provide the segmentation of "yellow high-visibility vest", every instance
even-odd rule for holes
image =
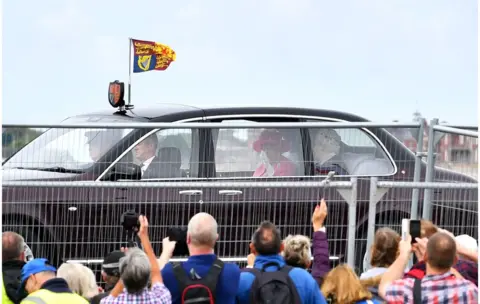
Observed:
[[[74,293],[69,293],[65,292],[61,293],[56,293],[45,289],[41,289],[26,297],[20,304],[53,304],[57,303],[80,304],[90,304],[87,300],[79,295]]]
[[[11,301],[6,292],[6,290],[3,280],[3,274],[1,277],[2,293],[2,303],[13,304],[15,303],[12,301]]]

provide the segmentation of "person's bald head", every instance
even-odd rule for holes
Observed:
[[[429,238],[427,245],[426,252],[426,262],[433,268],[440,271],[448,271],[455,264],[456,260],[456,242],[452,237],[444,233],[438,232]]]
[[[24,248],[25,244],[24,239],[21,235],[17,234],[18,233],[8,231],[2,233],[2,262],[14,260],[24,260]]]
[[[210,214],[202,212],[197,214],[192,217],[188,225],[187,238],[187,243],[192,246],[213,248],[218,238],[218,232],[217,230],[218,226],[216,221]]]

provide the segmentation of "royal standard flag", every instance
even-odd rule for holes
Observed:
[[[176,53],[169,46],[154,42],[148,41],[144,41],[132,39],[132,41],[134,52],[133,69],[133,73],[137,73],[156,70],[161,71],[166,70],[169,66],[171,62],[176,60]]]

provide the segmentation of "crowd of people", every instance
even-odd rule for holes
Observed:
[[[369,265],[359,277],[348,264],[341,264],[330,270],[328,240],[324,224],[328,213],[326,203],[323,199],[312,214],[313,237],[298,235],[290,235],[283,239],[281,233],[273,223],[264,221],[253,234],[250,245],[251,254],[247,257],[248,265],[242,269],[236,264],[223,262],[215,255],[214,247],[219,238],[216,220],[208,213],[198,213],[189,221],[186,241],[190,255],[186,262],[178,263],[170,262],[176,243],[165,237],[160,258],[152,249],[148,231],[148,219],[140,215],[138,234],[142,248],[120,248],[105,257],[102,267],[102,278],[105,284],[105,289],[98,288],[93,271],[84,265],[64,263],[57,269],[45,259],[38,258],[25,262],[25,243],[23,237],[13,232],[2,232],[2,303],[44,304],[57,303],[100,303],[104,304],[123,303],[179,303],[276,303],[313,304],[330,303],[355,304],[398,303],[478,303],[478,246],[476,240],[465,235],[457,237],[425,220],[421,220],[421,236],[412,242],[410,235],[404,239],[395,231],[387,227],[378,229],[372,247],[368,250]],[[417,261],[411,268],[407,266],[413,255]]]

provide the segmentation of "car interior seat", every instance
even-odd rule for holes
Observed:
[[[381,158],[376,158],[375,155],[369,154],[345,153],[343,156],[344,162],[347,167],[347,171],[352,175],[369,175],[367,176],[383,175],[392,173],[392,166],[389,161]]]
[[[376,158],[372,159],[366,159],[360,162],[355,169],[355,175],[367,175],[371,176],[392,174],[394,169],[390,162],[388,160],[380,158]]]
[[[163,177],[186,177],[186,173],[181,168],[182,161],[181,158],[181,153],[179,148],[173,147],[165,147],[159,149],[158,154],[158,162],[162,164],[162,166],[166,172],[162,173]]]

